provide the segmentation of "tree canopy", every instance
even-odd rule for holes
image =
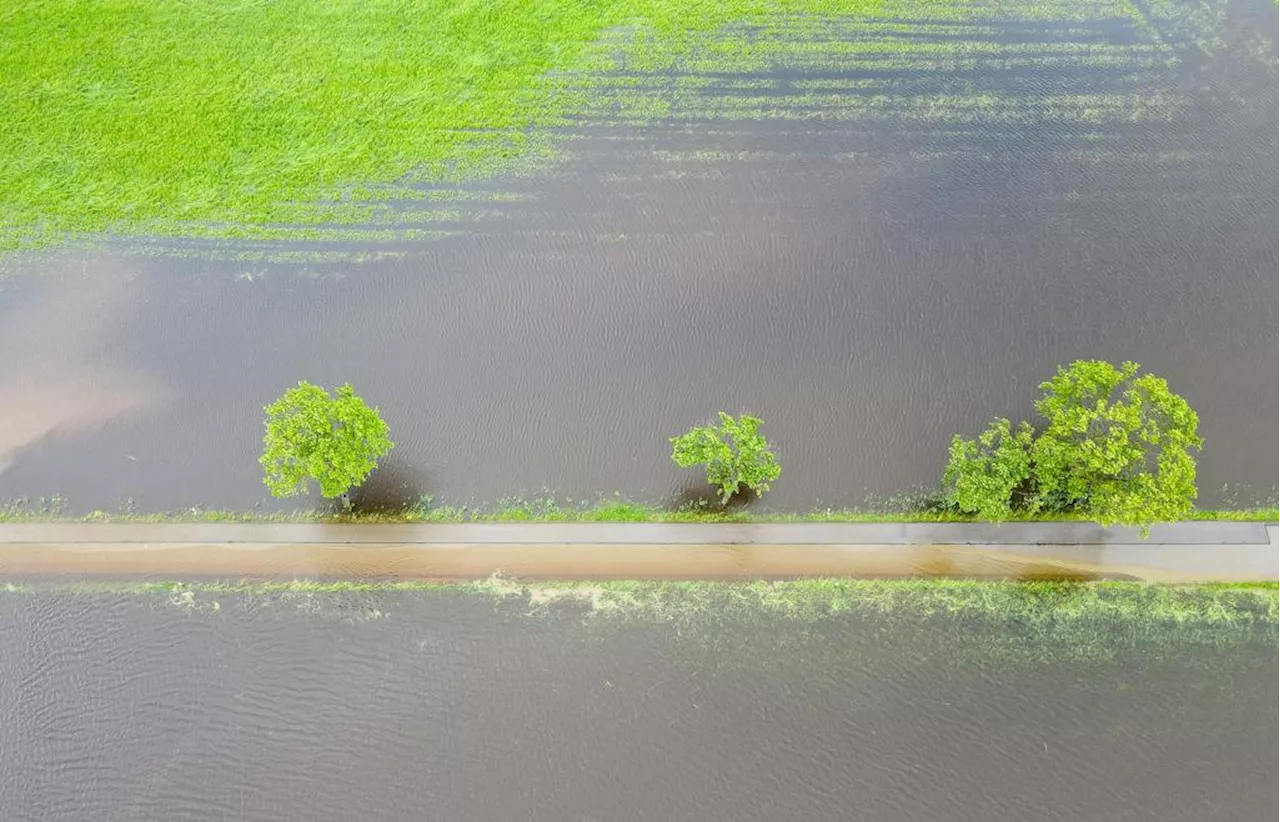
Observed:
[[[673,462],[682,467],[706,466],[707,482],[719,489],[723,505],[744,486],[758,494],[766,492],[771,482],[780,476],[781,468],[768,442],[757,430],[764,421],[745,414],[736,419],[723,411],[718,414],[718,425],[696,426],[680,436],[671,438]]]
[[[336,497],[361,484],[378,463],[393,447],[386,424],[376,408],[371,408],[357,395],[350,384],[341,385],[332,397],[324,388],[303,381],[266,407],[266,429],[260,461],[265,473],[264,481],[274,496],[285,497],[307,492],[309,479],[315,481],[324,497]]]
[[[1171,391],[1166,380],[1151,374],[1139,374],[1140,365],[1128,361],[1117,367],[1105,361],[1075,361],[1039,386],[1044,393],[1034,406],[1044,423],[1037,433],[1025,422],[1014,432],[1007,420],[996,420],[976,441],[954,436],[944,477],[944,493],[948,502],[962,511],[1001,520],[1016,512],[1027,514],[1041,511],[1082,514],[1104,525],[1136,525],[1146,529],[1155,522],[1176,520],[1188,514],[1197,495],[1194,451],[1202,447],[1197,416],[1184,399]]]
[[[1025,510],[1036,506],[1035,500],[1022,493],[1031,479],[1031,449],[1033,434],[1031,426],[1024,422],[1014,432],[1008,419],[995,419],[977,440],[966,440],[957,435],[953,439],[943,480],[946,503],[989,520],[1007,520],[1016,507]]]

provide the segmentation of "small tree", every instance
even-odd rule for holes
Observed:
[[[718,412],[719,426],[697,426],[680,436],[671,438],[673,461],[682,468],[705,464],[707,481],[719,489],[723,505],[744,486],[759,494],[767,492],[770,482],[780,477],[781,468],[768,442],[757,430],[764,421],[745,414],[736,420],[726,412]]]
[[[1032,458],[1042,506],[1083,511],[1101,524],[1139,525],[1146,530],[1152,522],[1177,520],[1189,513],[1196,496],[1196,464],[1191,452],[1203,446],[1198,433],[1198,417],[1183,398],[1171,392],[1165,379],[1149,374],[1138,376],[1139,364],[1125,361],[1119,369],[1104,361],[1076,361],[1039,386],[1045,393],[1035,406],[1047,423],[1032,447]]]
[[[360,484],[393,447],[388,435],[388,428],[376,408],[371,408],[356,394],[350,384],[341,385],[332,398],[327,390],[303,381],[265,408],[266,415],[264,449],[260,461],[265,473],[264,481],[274,496],[285,497],[307,492],[308,480],[314,480],[325,498],[341,497],[348,507],[347,491]]]
[[[1008,518],[1015,507],[1034,510],[1036,503],[1034,496],[1026,493],[1032,478],[1031,450],[1034,430],[1024,421],[1014,433],[1008,419],[995,419],[977,440],[966,440],[957,434],[953,439],[943,480],[945,501],[949,505],[984,519],[999,521]]]

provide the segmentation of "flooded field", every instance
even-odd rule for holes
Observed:
[[[1273,591],[1235,594],[1065,588],[879,587],[866,583],[831,589],[719,586],[505,590],[336,588],[10,589],[0,593],[0,753],[0,802],[11,819],[493,819],[886,820],[1092,819],[1253,820],[1275,817],[1277,666]]]
[[[768,502],[785,511],[846,504],[937,484],[952,433],[976,433],[991,416],[1029,417],[1037,383],[1074,358],[1133,359],[1168,379],[1201,415],[1201,504],[1254,504],[1273,495],[1277,446],[1276,7],[1257,3],[980,3],[933,17],[913,16],[910,2],[856,18],[784,18],[702,34],[676,54],[642,49],[644,32],[614,30],[554,86],[574,104],[536,136],[538,149],[494,179],[456,183],[413,182],[383,190],[365,211],[336,223],[210,228],[210,239],[130,238],[6,258],[0,284],[0,392],[0,500],[58,494],[76,509],[270,508],[258,465],[263,405],[300,379],[329,384],[349,381],[384,413],[398,447],[365,489],[364,503],[399,505],[426,495],[457,504],[547,491],[577,500],[616,492],[640,500],[681,500],[700,479],[669,464],[667,438],[723,408],[762,416],[785,469]]]

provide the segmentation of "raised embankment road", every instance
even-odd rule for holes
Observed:
[[[531,579],[742,579],[840,576],[853,577],[939,576],[1032,579],[1130,579],[1161,582],[1275,581],[1280,570],[1276,525],[1244,522],[1184,522],[1155,526],[1145,541],[1135,529],[1102,527],[1082,522],[1008,523],[802,523],[476,523],[448,524],[210,523],[0,523],[0,577],[17,578],[49,576],[179,579],[207,577],[284,578],[466,579],[500,574]]]

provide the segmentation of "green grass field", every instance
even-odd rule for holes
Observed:
[[[663,72],[702,42],[694,62],[699,70],[741,70],[770,65],[777,34],[816,19],[850,20],[867,30],[854,36],[801,38],[799,53],[834,48],[843,61],[900,53],[898,62],[978,53],[989,46],[980,30],[953,44],[929,44],[894,33],[915,21],[1133,19],[1136,26],[1168,0],[1136,5],[1119,0],[413,0],[26,0],[0,11],[0,252],[111,231],[125,235],[339,238],[346,235],[316,235],[316,226],[366,222],[379,199],[411,195],[404,182],[473,178],[530,163],[548,151],[544,127],[563,123],[567,113],[603,105],[659,114],[670,103],[615,77],[604,95],[591,93],[592,82],[624,64],[630,72]],[[911,100],[905,109],[933,117],[959,106],[967,117],[1000,114],[994,100]],[[748,98],[743,111],[718,112],[717,116],[776,116]],[[753,36],[723,33],[737,23],[757,26]]]
[[[295,205],[324,202],[359,184],[389,183],[411,174],[442,174],[450,164],[464,164],[473,173],[519,152],[528,138],[523,129],[555,120],[562,107],[536,81],[550,70],[569,65],[603,29],[636,19],[665,34],[699,30],[770,11],[842,11],[872,8],[868,0],[477,0],[336,0],[324,4],[302,0],[36,0],[8,5],[0,14],[0,174],[0,245],[37,244],[66,233],[118,231],[182,232],[185,223],[261,225],[306,218]],[[321,208],[317,221],[333,216]]]

